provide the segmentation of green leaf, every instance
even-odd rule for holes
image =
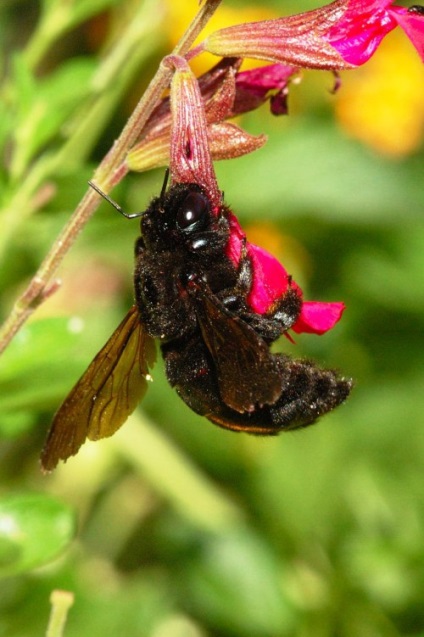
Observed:
[[[43,5],[43,12],[46,14],[50,13],[54,15],[56,14],[66,16],[66,21],[63,19],[63,23],[67,22],[67,29],[72,28],[78,24],[88,19],[106,9],[110,6],[116,3],[116,0],[91,0],[88,2],[85,0],[75,0],[71,3],[67,0],[63,1],[53,0],[44,0]]]
[[[23,171],[34,154],[59,133],[64,123],[67,122],[74,110],[90,92],[90,80],[93,70],[93,63],[87,58],[71,60],[63,64],[59,69],[37,84],[36,91],[30,80],[30,72],[25,66],[24,58],[16,58],[15,69],[16,83],[19,89],[18,95],[19,113],[15,131],[15,154],[13,162],[15,175]]]
[[[36,419],[35,413],[31,413],[28,411],[17,411],[9,413],[4,413],[1,415],[0,430],[0,436],[5,439],[10,438],[15,438],[28,431],[34,426]]]
[[[73,538],[75,531],[75,519],[72,510],[66,505],[47,495],[32,493],[24,493],[7,496],[0,500],[0,576],[4,577],[18,574],[43,565],[56,558],[66,547]]]
[[[268,143],[259,151],[241,158],[234,162],[219,162],[218,167],[218,181],[226,192],[228,188],[235,211],[242,213],[245,219],[250,217],[257,218],[258,211],[265,212],[267,220],[285,220],[311,214],[313,218],[335,223],[366,225],[375,224],[398,227],[409,221],[421,220],[424,203],[424,191],[422,187],[422,162],[411,160],[401,163],[375,158],[365,147],[348,139],[330,123],[311,120],[291,124],[291,128],[273,130]],[[255,198],[251,197],[252,174],[255,180]]]
[[[414,225],[412,233],[410,227],[398,230],[393,242],[396,246],[372,251],[364,249],[355,251],[346,262],[346,279],[350,285],[365,294],[370,305],[377,303],[397,311],[417,313],[418,318],[422,318],[424,303],[424,289],[422,283],[424,276],[424,256],[422,247],[424,243],[424,227],[422,223]],[[357,264],[362,264],[360,269]]]
[[[7,437],[18,435],[32,424],[35,410],[49,409],[66,394],[90,361],[90,350],[95,355],[97,342],[95,336],[85,326],[81,318],[46,318],[29,323],[17,335],[0,360],[0,435]],[[93,324],[92,329],[97,329]]]
[[[195,615],[206,617],[221,628],[223,634],[258,635],[262,637],[286,634],[290,634],[294,628],[294,610],[284,593],[282,582],[281,563],[270,546],[250,530],[244,530],[223,536],[214,537],[207,541],[200,559],[189,572],[188,577],[190,591],[188,597],[195,602]]]

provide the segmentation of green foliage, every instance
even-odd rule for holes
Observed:
[[[0,371],[0,385],[2,389],[2,399],[0,409],[1,419],[0,430],[3,435],[14,435],[13,430],[10,425],[15,417],[17,422],[22,422],[24,414],[28,420],[35,409],[40,410],[51,407],[52,400],[59,400],[69,388],[69,383],[62,373],[64,362],[73,348],[74,354],[67,364],[70,379],[76,377],[84,371],[86,349],[94,335],[88,333],[81,320],[57,317],[44,319],[28,324],[17,335],[4,355]],[[49,358],[49,363],[46,367],[46,353],[50,351],[52,342],[56,344]],[[85,338],[81,337],[81,332],[85,333]],[[16,433],[21,433],[19,425]]]
[[[327,76],[323,76],[312,108],[273,121],[266,111],[245,118],[243,125],[252,132],[267,132],[270,142],[256,154],[218,165],[219,184],[244,225],[272,222],[271,235],[283,234],[282,259],[311,299],[344,300],[348,306],[342,322],[332,333],[320,338],[305,335],[280,346],[294,355],[312,356],[353,376],[357,385],[349,402],[312,429],[271,439],[250,438],[220,430],[189,411],[167,385],[160,361],[142,407],[110,441],[85,445],[80,454],[50,476],[40,475],[38,457],[48,425],[58,404],[121,319],[131,302],[132,251],[139,224],[122,219],[104,204],[69,255],[60,273],[64,284],[20,332],[0,360],[0,435],[2,442],[0,517],[0,574],[7,577],[0,581],[0,635],[36,637],[46,630],[50,590],[58,587],[75,592],[65,637],[147,636],[300,637],[418,637],[424,633],[424,510],[422,492],[424,387],[424,294],[423,150],[404,160],[385,159],[344,136],[334,120]],[[5,3],[2,19],[10,51],[1,94],[0,141],[2,152],[0,229],[0,311],[4,319],[82,195],[95,166],[109,148],[161,57],[169,51],[166,20],[138,1],[44,1],[37,23],[25,24],[24,0],[21,12]],[[112,194],[129,212],[139,210],[159,191],[164,173],[129,177]],[[100,46],[86,39],[100,23],[107,32]],[[141,36],[134,33],[135,19],[121,19],[125,9],[138,16]],[[78,536],[73,542],[75,514],[79,520]],[[107,22],[100,12],[111,6]]]
[[[45,494],[26,493],[3,497],[0,501],[0,578],[9,577],[43,565],[58,556],[70,542],[75,532],[74,516],[70,508],[66,505]]]
[[[51,141],[60,142],[62,129],[77,107],[90,93],[90,79],[93,69],[93,61],[82,59],[71,60],[62,64],[59,70],[40,80],[35,77],[26,66],[24,59],[16,56],[14,67],[14,74],[11,78],[16,87],[16,100],[18,108],[12,127],[14,134],[13,142],[15,151],[13,164],[11,168],[12,175],[16,178],[20,177],[24,169],[41,149]],[[67,90],[69,86],[73,87],[72,93]]]

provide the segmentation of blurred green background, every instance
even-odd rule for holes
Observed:
[[[302,83],[291,88],[289,117],[273,118],[266,107],[242,119],[244,129],[269,134],[269,143],[257,153],[216,166],[221,187],[252,239],[275,253],[302,286],[308,299],[344,301],[348,307],[341,323],[326,336],[303,335],[283,348],[297,356],[310,356],[355,378],[356,387],[348,402],[313,428],[270,440],[222,431],[189,411],[167,385],[160,361],[147,396],[133,418],[110,440],[84,446],[79,455],[47,477],[41,474],[37,458],[55,409],[126,312],[132,301],[133,246],[139,223],[126,221],[104,203],[81,235],[59,272],[64,287],[38,310],[0,359],[0,576],[0,636],[32,637],[46,632],[50,590],[61,588],[76,593],[65,635],[165,637],[416,637],[424,635],[424,439],[422,428],[424,405],[424,291],[423,67],[403,34],[392,34],[365,68],[342,75],[342,90],[332,96],[333,77],[329,73],[305,72]],[[197,8],[196,0],[171,1],[151,0],[3,0],[0,9],[1,66],[0,137],[2,160],[0,179],[0,314],[5,318],[86,189],[87,180],[120,131],[159,63]],[[319,2],[260,1],[257,5],[225,0],[216,17],[218,25],[317,7]],[[164,171],[128,176],[112,195],[130,212],[142,209],[161,186]]]

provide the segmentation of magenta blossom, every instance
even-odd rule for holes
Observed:
[[[242,60],[235,58],[225,58],[206,73],[196,80],[204,107],[210,152],[213,160],[231,159],[254,151],[263,146],[267,139],[265,135],[254,136],[228,120],[246,112],[256,109],[269,100],[272,113],[276,115],[286,114],[290,80],[297,71],[294,67],[278,64],[271,65],[242,72],[238,71]],[[170,164],[171,117],[170,98],[166,96],[154,111],[145,128],[142,137],[131,150],[127,157],[127,165],[131,170],[142,171]]]
[[[231,213],[230,218],[230,238],[227,248],[227,255],[236,266],[239,264],[243,245],[253,266],[253,277],[252,286],[247,301],[252,310],[259,314],[264,314],[271,310],[273,306],[289,288],[295,289],[299,297],[303,297],[302,289],[293,280],[279,261],[265,250],[246,241],[245,235],[236,217]],[[331,302],[303,301],[300,316],[291,328],[297,333],[307,333],[322,334],[333,328],[342,316],[345,306],[342,302]]]
[[[248,110],[253,110],[262,104],[268,97],[270,101],[271,112],[275,115],[282,115],[287,114],[288,110],[287,105],[287,99],[289,91],[289,84],[291,77],[299,70],[295,67],[281,64],[274,64],[237,73],[236,78],[236,93],[233,108],[233,113],[237,114],[245,112]]]
[[[198,47],[198,51],[205,50],[220,56],[235,56],[267,60],[299,67],[338,70],[353,68],[364,63],[373,55],[383,38],[398,25],[402,28],[417,50],[422,60],[424,60],[424,7],[414,6],[409,9],[395,5],[391,0],[336,0],[327,6],[292,16],[237,25],[219,30],[213,33]]]
[[[417,50],[422,60],[424,61],[424,7],[413,7],[409,9],[398,6],[393,6],[392,0],[350,0],[347,4],[347,8],[341,20],[336,23],[329,31],[327,37],[328,41],[339,53],[346,62],[355,66],[363,64],[371,57],[384,37],[397,26],[401,27]]]

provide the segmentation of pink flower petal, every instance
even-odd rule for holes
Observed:
[[[313,301],[304,301],[300,316],[292,328],[297,333],[309,333],[322,334],[333,328],[340,319],[345,309],[344,303],[340,302],[329,303]]]
[[[343,16],[330,30],[326,38],[335,48],[345,61],[354,65],[360,65],[364,63],[372,56],[384,37],[391,31],[399,25],[405,32],[419,53],[420,57],[424,60],[424,15],[416,10],[408,11],[405,7],[392,6],[392,0],[375,0],[371,2],[364,0],[349,0],[347,9]]]
[[[251,260],[253,272],[252,287],[247,299],[248,304],[253,311],[259,314],[264,314],[271,309],[273,305],[287,290],[289,286],[297,291],[300,298],[304,295],[301,289],[278,260],[262,248],[245,241],[245,235],[235,215],[230,213],[228,218],[230,223],[230,237],[227,247],[226,254],[237,267],[242,253],[243,244],[245,244],[247,253]],[[342,302],[332,302],[328,303],[315,301],[304,301],[302,305],[301,314],[292,329],[297,333],[307,333],[322,334],[333,328],[342,316],[345,306]]]
[[[247,301],[250,307],[256,312],[260,314],[264,314],[270,309],[272,305],[287,289],[289,282],[289,276],[284,268],[277,259],[261,248],[245,241],[245,234],[234,214],[229,214],[230,228],[230,238],[227,245],[226,254],[237,267],[240,261],[243,245],[245,243],[247,253],[252,262],[253,272],[252,288],[248,297]],[[298,288],[296,284],[292,282],[295,287]],[[299,293],[301,296],[301,291],[299,287]]]
[[[280,64],[274,64],[252,69],[238,73],[236,77],[236,89],[240,88],[251,91],[253,93],[261,96],[274,89],[280,89],[285,87],[290,77],[297,71],[296,67]]]
[[[275,115],[287,114],[287,99],[289,88],[289,79],[299,70],[295,67],[281,64],[273,64],[238,73],[236,77],[236,95],[233,108],[233,114],[239,114],[257,108],[270,98],[271,112]],[[272,95],[271,91],[276,91]]]
[[[230,226],[230,237],[226,249],[226,255],[228,256],[235,266],[238,266],[241,257],[242,245],[245,238],[245,234],[240,225],[237,218],[233,213],[228,213],[228,218]]]
[[[393,7],[390,11],[394,16],[400,27],[401,27],[416,49],[422,61],[424,62],[424,7],[422,12],[415,12],[411,9],[410,11],[400,7]]]
[[[397,21],[386,8],[391,2],[387,0],[368,2],[364,0],[349,0],[348,7],[343,16],[329,31],[326,38],[347,63],[358,66],[364,64],[373,54],[385,36],[397,26]]]
[[[258,314],[264,314],[270,309],[274,302],[278,299],[286,292],[290,282],[290,278],[286,270],[278,260],[262,248],[248,243],[247,246],[247,252],[251,260],[253,267],[253,276],[252,287],[247,300],[250,307]],[[300,296],[302,291],[292,281],[292,283],[299,291]]]

